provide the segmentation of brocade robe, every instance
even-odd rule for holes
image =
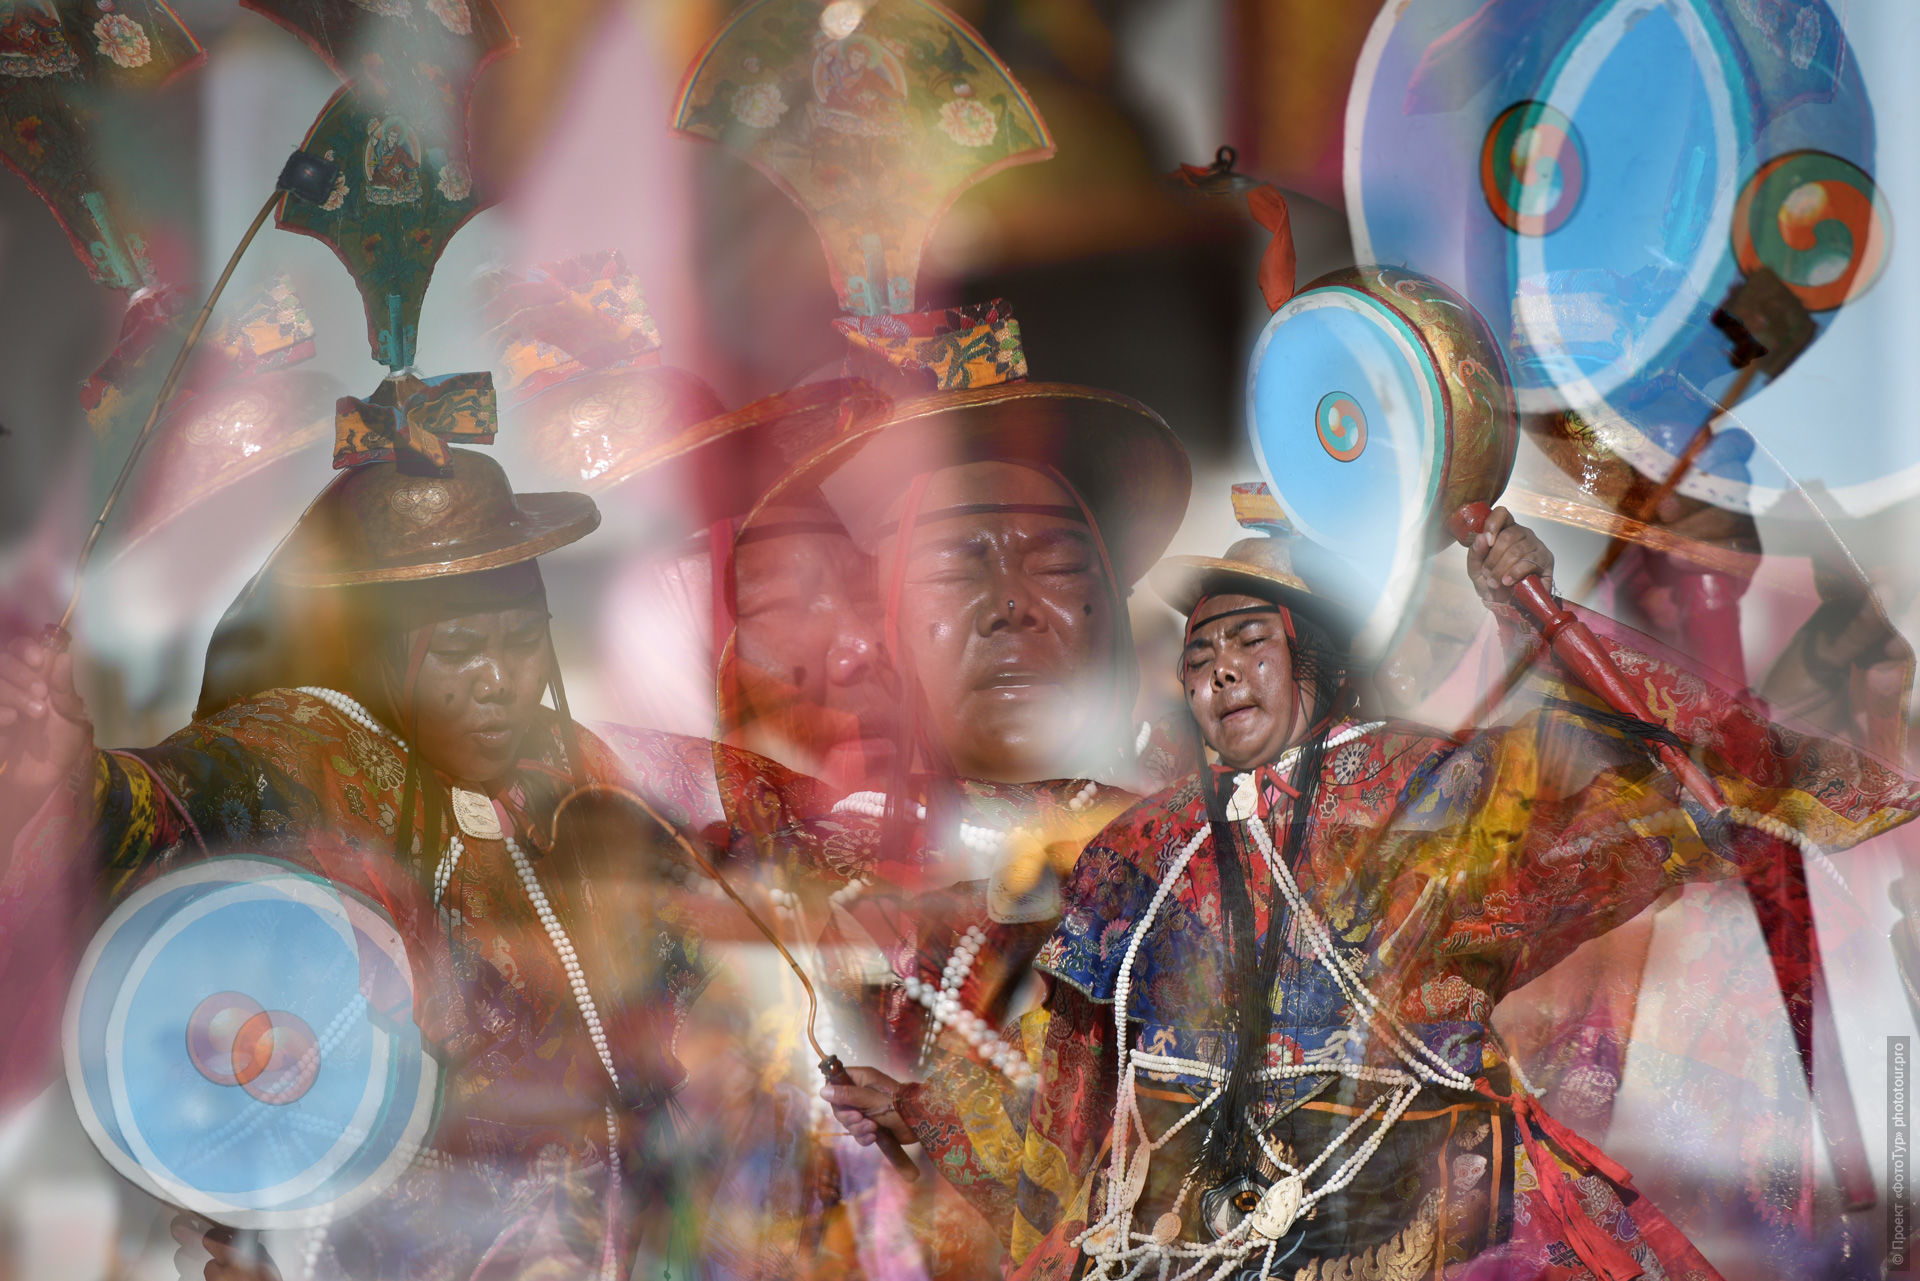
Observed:
[[[829,989],[838,1052],[847,1063],[879,1065],[888,1071],[940,1073],[965,1063],[1006,1082],[955,1036],[929,1037],[930,1015],[902,986],[909,975],[935,988],[968,929],[979,930],[979,950],[953,992],[962,1005],[996,1027],[1030,975],[1033,957],[1059,920],[1059,882],[1089,838],[1136,798],[1119,788],[1097,787],[1075,808],[1084,779],[1014,784],[959,779],[944,787],[915,786],[929,814],[907,830],[903,856],[884,848],[881,820],[847,810],[808,826],[815,840],[783,844],[784,875],[808,907],[800,920]],[[763,1128],[799,1177],[765,1199],[767,1222],[750,1275],[894,1281],[982,1281],[1002,1274],[1005,1244],[946,1182],[932,1178],[905,1185],[872,1149],[859,1148],[817,1104],[818,1076],[810,1071],[792,1089],[816,1106],[788,1108]],[[961,837],[962,823],[977,834],[1008,834],[1006,843],[969,850]]]
[[[554,807],[573,786],[556,718],[545,713],[496,795],[580,953],[623,1085],[617,1098],[570,994],[568,977],[502,841],[469,837],[439,911],[429,891],[453,821],[443,814],[436,849],[426,849],[418,804],[409,856],[394,856],[407,762],[403,749],[312,696],[283,688],[245,700],[147,750],[97,752],[84,785],[50,803],[17,842],[0,905],[0,938],[35,909],[32,888],[80,878],[110,901],[185,859],[228,853],[266,854],[324,874],[380,903],[407,939],[417,987],[416,1016],[444,1070],[440,1116],[428,1150],[379,1201],[329,1230],[318,1274],[373,1278],[548,1278],[627,1275],[644,1230],[665,1205],[681,1169],[706,1155],[676,1136],[671,1095],[683,1074],[670,1049],[705,970],[682,896],[658,892],[653,867],[597,879],[592,912],[583,907],[578,864],[548,848]],[[770,762],[696,739],[631,730],[616,733],[617,751],[582,728],[579,737],[587,778],[636,790],[670,821],[720,844],[772,840],[805,809],[828,804],[812,783]],[[716,786],[716,750],[740,796],[724,809]],[[27,957],[11,944],[0,953],[0,970],[18,975]],[[45,987],[60,996],[71,967],[54,965]],[[610,1151],[607,1107],[616,1117],[618,1151]],[[649,842],[635,841],[636,864]]]
[[[1426,1086],[1349,1186],[1314,1205],[1278,1275],[1314,1278],[1711,1278],[1713,1269],[1614,1163],[1542,1114],[1511,1074],[1489,1021],[1497,1000],[1684,881],[1730,876],[1777,853],[1777,838],[1743,825],[1710,848],[1644,746],[1563,706],[1460,741],[1414,725],[1386,723],[1326,752],[1310,828],[1292,872],[1305,898],[1364,982],[1415,1036],[1476,1085],[1472,1091]],[[1066,917],[1036,962],[1054,980],[1047,1005],[1022,1024],[1023,1047],[1041,1079],[1030,1100],[975,1072],[954,1069],[902,1093],[901,1110],[938,1168],[1005,1234],[1017,1278],[1073,1277],[1084,1262],[1078,1241],[1104,1209],[1119,1071],[1114,1004],[1127,948],[1181,853],[1198,834],[1202,842],[1138,940],[1124,1022],[1130,1047],[1224,1067],[1233,1060],[1218,859],[1241,858],[1260,932],[1287,931],[1266,1037],[1269,1065],[1336,1061],[1397,1067],[1376,1022],[1353,1010],[1314,954],[1242,821],[1231,853],[1214,849],[1198,778],[1139,804],[1091,843],[1065,886]],[[1753,700],[1611,639],[1613,658],[1710,769],[1733,806],[1783,820],[1825,849],[1843,848],[1909,819],[1920,806],[1920,786],[1855,751],[1770,724]],[[1304,1166],[1383,1091],[1377,1085],[1312,1075],[1268,1084],[1254,1111],[1282,1157]],[[1210,1117],[1202,1115],[1153,1156],[1131,1228],[1146,1233],[1176,1204]],[[1201,1075],[1177,1070],[1137,1078],[1142,1122],[1156,1140],[1209,1091]],[[1255,816],[1284,852],[1292,813],[1283,773],[1257,770]],[[1192,1194],[1181,1205],[1181,1240],[1205,1240]],[[1306,1183],[1314,1189],[1354,1151],[1369,1122]]]

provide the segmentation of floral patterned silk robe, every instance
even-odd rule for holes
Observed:
[[[379,1202],[330,1231],[319,1272],[369,1278],[626,1277],[643,1226],[671,1177],[663,1158],[689,1159],[686,1145],[664,1143],[681,1071],[668,1048],[704,977],[698,942],[686,916],[645,867],[594,883],[598,911],[587,911],[577,893],[580,865],[547,848],[555,805],[573,787],[556,719],[538,723],[498,798],[582,955],[623,1084],[615,1099],[554,950],[502,842],[470,838],[439,911],[429,891],[451,818],[428,851],[417,811],[410,858],[394,856],[407,761],[402,748],[308,694],[282,688],[245,700],[147,750],[96,752],[90,774],[67,798],[54,798],[17,842],[0,897],[0,973],[25,973],[36,912],[71,937],[74,912],[48,911],[52,886],[67,884],[66,905],[116,898],[183,859],[227,853],[267,854],[322,873],[382,904],[408,940],[419,994],[415,1013],[445,1069],[440,1118],[428,1152]],[[586,776],[639,791],[669,820],[722,846],[767,838],[831,799],[775,764],[696,739],[631,730],[614,733],[615,746],[580,731]],[[50,965],[34,1010],[56,1012],[70,966]],[[734,798],[732,828],[715,786],[717,750],[730,780],[753,793]],[[605,1107],[618,1115],[619,1151],[610,1155]]]
[[[1472,1093],[1427,1085],[1351,1185],[1314,1206],[1297,1253],[1275,1273],[1313,1278],[1711,1278],[1713,1269],[1613,1163],[1543,1114],[1511,1075],[1489,1021],[1498,999],[1683,881],[1730,876],[1777,850],[1777,837],[1741,824],[1710,848],[1646,747],[1560,703],[1461,742],[1413,724],[1378,725],[1326,753],[1312,824],[1293,873],[1305,897],[1369,987],[1410,1031],[1476,1083]],[[1005,1091],[983,1074],[951,1071],[902,1093],[901,1110],[942,1172],[966,1193],[1007,1239],[1016,1277],[1065,1280],[1084,1263],[1078,1241],[1103,1208],[1118,1077],[1114,999],[1129,942],[1180,851],[1209,824],[1197,777],[1137,805],[1088,846],[1065,890],[1066,917],[1037,960],[1053,982],[1047,1006],[1022,1024],[1023,1047],[1041,1079],[1031,1098]],[[1225,1066],[1231,1059],[1218,858],[1242,858],[1261,931],[1288,930],[1268,1031],[1269,1064],[1345,1060],[1397,1067],[1376,1029],[1347,1005],[1294,921],[1243,821],[1233,823],[1237,852],[1222,854],[1207,837],[1152,920],[1133,961],[1126,1027],[1134,1047]],[[1785,822],[1827,850],[1846,847],[1913,817],[1920,786],[1855,751],[1770,724],[1757,704],[1650,653],[1609,640],[1616,661],[1715,775],[1732,806]],[[1260,1118],[1290,1161],[1304,1166],[1381,1088],[1308,1076],[1268,1087]],[[1201,1117],[1154,1156],[1132,1228],[1145,1233],[1175,1202],[1207,1125]],[[1157,1138],[1207,1092],[1200,1080],[1171,1071],[1137,1085],[1145,1131]],[[1257,770],[1257,815],[1284,851],[1292,802],[1279,773]],[[1183,1205],[1182,1240],[1203,1240],[1193,1193]],[[1307,1182],[1313,1189],[1354,1150],[1356,1137]]]

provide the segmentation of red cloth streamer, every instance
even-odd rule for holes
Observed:
[[[1255,220],[1272,234],[1272,239],[1262,256],[1257,279],[1269,310],[1277,310],[1295,293],[1297,260],[1288,207],[1282,194],[1270,184],[1263,183],[1249,191],[1246,196],[1249,211]]]
[[[1511,1107],[1529,1160],[1534,1168],[1549,1213],[1557,1222],[1573,1252],[1603,1281],[1635,1281],[1644,1271],[1616,1238],[1586,1215],[1563,1167],[1534,1132],[1536,1125],[1544,1139],[1569,1157],[1579,1167],[1601,1175],[1626,1193],[1636,1196],[1628,1171],[1581,1137],[1556,1121],[1529,1095],[1522,1091],[1501,1097],[1484,1078],[1474,1083],[1477,1092]]]
[[[722,518],[711,523],[708,528],[708,540],[710,556],[710,600],[712,635],[711,649],[714,663],[719,664],[728,636],[733,633],[735,625],[737,583],[733,553],[735,530],[732,518]]]

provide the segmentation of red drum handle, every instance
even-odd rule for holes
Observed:
[[[1541,623],[1543,635],[1563,664],[1589,689],[1617,711],[1645,721],[1654,721],[1649,709],[1611,659],[1589,628],[1569,609],[1549,593],[1537,575],[1529,574],[1510,586],[1511,596]],[[1666,743],[1656,743],[1660,758],[1681,783],[1710,813],[1719,814],[1729,806],[1712,778],[1683,752]],[[1465,547],[1481,532],[1492,511],[1490,504],[1478,501],[1461,506],[1448,520],[1448,531]]]

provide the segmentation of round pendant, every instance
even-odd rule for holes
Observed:
[[[451,808],[456,822],[462,834],[476,839],[497,841],[503,839],[503,830],[492,800],[484,794],[457,787],[451,790]]]
[[[1178,1239],[1182,1228],[1182,1222],[1179,1214],[1169,1211],[1161,1215],[1155,1223],[1152,1234],[1155,1242],[1161,1245],[1168,1245]]]

